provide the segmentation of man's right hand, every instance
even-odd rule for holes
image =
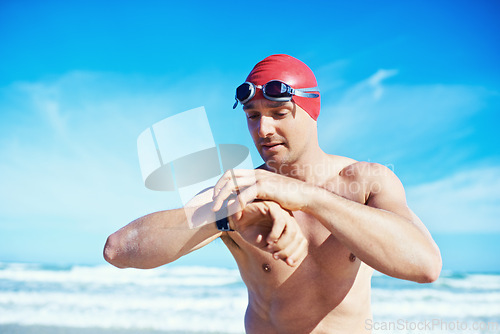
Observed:
[[[291,266],[296,266],[307,256],[308,244],[297,222],[290,211],[283,209],[278,203],[271,201],[256,201],[247,205],[244,210],[233,215],[230,218],[231,227],[241,235],[249,243],[261,249],[271,253],[276,260],[281,259]]]

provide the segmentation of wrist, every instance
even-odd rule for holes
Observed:
[[[318,204],[322,202],[325,198],[327,196],[331,193],[325,189],[317,186],[312,185],[308,185],[304,192],[304,199],[303,204],[300,210],[304,212],[309,214],[314,215],[317,210]]]

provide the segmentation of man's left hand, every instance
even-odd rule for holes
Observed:
[[[214,187],[214,200],[213,211],[219,210],[226,199],[233,194],[237,194],[237,203],[239,206],[239,211],[243,210],[247,205],[256,199],[265,200],[271,200],[277,202],[285,209],[292,211],[301,210],[308,205],[309,194],[314,190],[314,186],[302,181],[275,173],[259,169],[253,170],[237,169],[237,170],[227,170]]]

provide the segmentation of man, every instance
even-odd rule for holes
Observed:
[[[374,269],[391,276],[418,282],[432,282],[438,278],[441,268],[440,252],[426,228],[407,206],[403,186],[389,169],[381,165],[355,161],[349,158],[326,154],[319,147],[317,136],[317,119],[321,105],[315,76],[303,62],[286,55],[273,55],[258,63],[237,91],[235,105],[242,103],[250,133],[265,164],[255,170],[235,170],[226,172],[213,188],[199,194],[188,205],[192,210],[179,209],[154,213],[136,220],[109,237],[105,247],[105,259],[118,267],[152,268],[168,263],[220,237],[233,255],[249,292],[249,302],[245,318],[246,333],[369,333],[366,325],[371,318],[370,299],[370,281]],[[229,227],[220,228],[226,221],[216,219],[215,212],[228,207],[234,213],[228,219]]]

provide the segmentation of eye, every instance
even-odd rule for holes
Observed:
[[[286,117],[288,115],[288,111],[284,110],[279,110],[281,111],[278,111],[274,113],[275,117],[280,118]]]
[[[249,113],[248,115],[247,113],[247,118],[251,120],[257,119],[260,115],[257,113]]]

